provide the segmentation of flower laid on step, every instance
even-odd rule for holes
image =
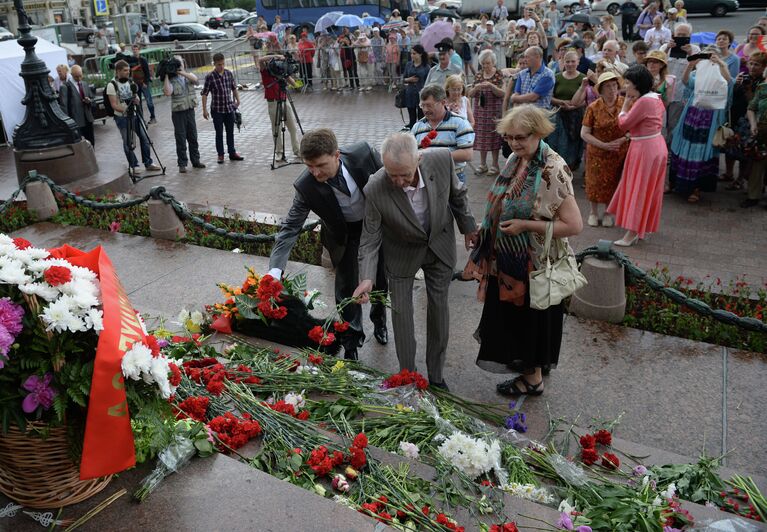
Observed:
[[[392,375],[384,380],[382,383],[382,388],[389,389],[413,384],[420,390],[424,390],[429,387],[428,380],[421,374],[415,371],[410,371],[406,369],[402,369],[399,373]]]
[[[438,448],[439,454],[449,463],[473,479],[483,474],[488,473],[500,465],[500,445],[496,439],[489,443],[480,438],[474,438],[463,433],[456,431],[447,438]]]
[[[204,315],[199,311],[193,311],[191,312],[184,308],[183,307],[177,318],[178,322],[184,329],[190,333],[200,333],[202,329],[202,325],[204,324]]]
[[[406,457],[413,460],[418,460],[420,455],[419,454],[419,449],[416,444],[405,441],[401,441],[399,444],[399,449],[401,454]]]
[[[550,504],[554,502],[554,497],[547,489],[530,484],[522,484],[514,482],[511,482],[502,486],[502,490],[515,497],[521,498],[544,504]]]

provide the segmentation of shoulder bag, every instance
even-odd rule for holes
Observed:
[[[735,134],[733,130],[730,126],[731,124],[731,113],[728,113],[728,121],[722,125],[718,127],[716,131],[712,141],[712,145],[717,148],[724,148]]]
[[[546,228],[545,242],[541,259],[541,264],[545,256],[545,264],[541,269],[530,272],[529,277],[530,307],[537,310],[543,310],[560,303],[565,299],[587,284],[587,280],[580,272],[574,256],[570,255],[566,245],[562,239],[552,239],[554,222],[548,222]],[[558,252],[558,259],[552,264],[550,254],[552,240],[555,240],[555,248]]]

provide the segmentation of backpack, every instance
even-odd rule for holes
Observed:
[[[110,99],[107,93],[107,87],[104,87],[102,95],[103,99],[103,103],[106,115],[114,117],[114,110],[111,103]],[[115,80],[112,80],[108,83],[113,85],[117,96],[119,99],[119,89]]]

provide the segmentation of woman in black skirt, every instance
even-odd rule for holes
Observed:
[[[512,155],[490,189],[478,241],[463,275],[480,280],[479,299],[485,302],[477,334],[480,344],[477,366],[495,373],[520,373],[519,377],[497,384],[498,393],[510,396],[543,394],[543,368],[554,368],[558,364],[563,322],[563,304],[552,306],[545,310],[531,309],[529,301],[529,272],[540,267],[547,223],[553,223],[553,237],[562,239],[579,234],[584,226],[573,193],[571,172],[562,158],[542,140],[552,132],[551,113],[531,104],[514,106],[499,122],[497,130],[512,149]],[[560,248],[552,244],[552,250]]]

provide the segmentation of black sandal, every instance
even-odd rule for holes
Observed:
[[[535,396],[541,396],[544,390],[539,388],[543,385],[543,381],[534,385],[525,380],[524,375],[520,375],[512,380],[505,381],[497,385],[497,390],[500,394],[513,397],[524,395]],[[517,383],[521,383],[525,390],[520,389],[517,385]]]

